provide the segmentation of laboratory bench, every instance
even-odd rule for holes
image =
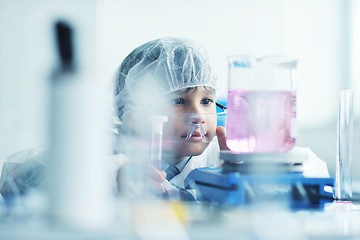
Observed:
[[[202,240],[221,239],[345,239],[360,239],[360,204],[348,202],[333,202],[325,204],[324,209],[304,209],[295,211],[286,208],[276,203],[255,204],[250,206],[232,207],[217,206],[213,204],[190,203],[166,201],[137,203],[121,200],[115,205],[113,218],[108,224],[98,228],[71,226],[57,223],[53,220],[49,220],[45,208],[38,203],[33,206],[24,204],[11,206],[1,205],[0,232],[0,239],[22,240],[43,239],[65,240],[98,239],[198,239]]]

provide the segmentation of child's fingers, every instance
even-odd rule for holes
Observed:
[[[163,185],[162,182],[164,182],[166,178],[166,173],[157,169],[153,165],[149,164],[147,169],[147,173],[144,179],[141,180],[144,182],[139,182],[139,179],[133,179],[130,177],[125,175],[128,179],[124,179],[124,175],[123,172],[127,170],[123,168],[129,167],[127,163],[123,165],[120,169],[118,169],[116,178],[117,180],[117,186],[118,190],[120,193],[124,190],[123,187],[125,185],[130,186],[134,185],[136,189],[135,185],[140,183],[141,184],[145,184],[150,192],[157,195],[160,195],[166,191],[166,189]],[[134,167],[135,166],[131,166],[130,167]]]
[[[155,194],[161,194],[165,191],[165,187],[161,184],[165,179],[166,177],[166,173],[163,171],[161,171],[156,168],[152,165],[149,165],[150,175],[150,179],[147,180],[150,182],[149,188],[150,187],[151,189],[149,190]]]
[[[220,150],[228,150],[227,146],[226,145],[226,137],[225,128],[221,126],[218,126],[216,129],[216,133],[218,140],[218,142]]]
[[[157,195],[164,193],[166,189],[165,188],[161,183],[155,180],[148,180],[150,181],[149,188],[150,188],[149,190],[155,194],[159,194]]]
[[[163,171],[158,170],[158,169],[151,165],[150,166],[151,175],[150,176],[156,181],[161,183],[162,182],[166,179],[166,173]]]
[[[161,173],[164,178],[165,180],[167,175],[165,171],[161,171]]]

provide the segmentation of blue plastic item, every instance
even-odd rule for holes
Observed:
[[[333,193],[325,191],[325,186],[333,187],[334,183],[334,178],[305,178],[302,173],[252,174],[242,174],[235,172],[223,173],[221,168],[200,168],[192,171],[185,180],[185,188],[196,188],[198,201],[207,202],[211,202],[222,205],[238,206],[255,203],[263,201],[281,201],[288,205],[292,209],[315,208],[322,208],[325,202],[333,201]]]

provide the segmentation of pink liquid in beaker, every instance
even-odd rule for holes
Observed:
[[[227,113],[227,138],[226,142],[229,149],[238,153],[270,153],[287,152],[295,145],[296,123],[296,99],[295,92],[289,91],[253,91],[233,90],[228,92]]]

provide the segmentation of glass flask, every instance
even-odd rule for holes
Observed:
[[[296,68],[298,60],[283,57],[273,56],[259,58],[248,56],[231,56],[227,58],[228,60],[228,90],[227,113],[227,124],[226,128],[227,136],[226,145],[232,151],[238,153],[280,153],[289,151],[295,145],[296,135]]]

